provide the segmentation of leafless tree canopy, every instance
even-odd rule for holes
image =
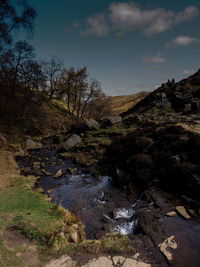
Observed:
[[[36,15],[36,11],[28,5],[27,1],[25,0],[13,1],[15,0],[0,0],[0,45],[3,45],[3,43],[11,43],[12,41],[12,31],[16,29],[22,27],[30,31],[31,29],[32,31],[33,21]]]

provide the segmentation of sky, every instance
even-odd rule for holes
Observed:
[[[200,68],[200,0],[136,0],[132,1],[120,0],[94,0],[30,0],[31,5],[35,8],[38,14],[34,24],[34,33],[32,37],[29,41],[35,48],[39,58],[46,58],[50,56],[57,56],[63,59],[66,67],[72,66],[76,68],[87,66],[88,70],[89,76],[100,81],[104,92],[109,95],[122,95],[133,94],[142,91],[151,91],[169,79],[175,78],[176,81],[189,76]]]

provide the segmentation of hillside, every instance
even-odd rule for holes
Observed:
[[[154,108],[161,110],[169,110],[173,112],[195,112],[199,109],[200,101],[200,69],[195,74],[189,77],[178,82],[176,82],[173,80],[161,85],[159,88],[148,95],[138,103],[130,108],[127,112],[124,112],[124,116],[134,113],[143,113],[150,110]]]
[[[149,94],[146,92],[139,92],[141,93],[133,94],[129,95],[117,96],[110,97],[112,107],[112,111],[114,115],[117,115],[125,112],[131,108],[139,102],[145,97]]]

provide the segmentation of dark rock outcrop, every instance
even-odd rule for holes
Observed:
[[[131,184],[135,185],[142,189],[146,189],[151,185],[156,185],[168,191],[182,195],[183,194],[200,202],[200,135],[188,132],[179,126],[170,126],[156,125],[140,129],[126,136],[117,138],[106,151],[103,163],[102,163],[108,174],[112,176],[114,183],[119,186],[125,186]]]

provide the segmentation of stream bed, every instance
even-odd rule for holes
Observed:
[[[149,188],[141,200],[137,191],[126,192],[123,188],[115,188],[112,184],[111,178],[107,176],[98,178],[92,177],[90,168],[85,169],[75,165],[69,160],[63,160],[57,155],[58,146],[53,143],[53,139],[44,139],[42,149],[35,151],[30,151],[28,155],[22,158],[17,159],[22,175],[34,175],[37,179],[36,186],[40,187],[44,190],[44,194],[48,195],[53,203],[57,203],[76,214],[85,226],[86,239],[99,239],[107,233],[119,233],[128,235],[134,248],[141,259],[157,266],[188,267],[198,267],[200,258],[200,216],[195,216],[187,220],[175,212],[171,215],[166,215],[170,212],[176,210],[176,205],[183,205],[181,200],[174,199],[174,196],[165,193],[161,190],[157,188]],[[62,169],[62,176],[54,179],[54,175]]]
[[[59,204],[76,214],[80,220],[84,223],[85,227],[86,237],[89,239],[99,239],[107,233],[119,233],[128,235],[132,234],[137,225],[137,219],[134,215],[134,206],[137,202],[138,194],[130,194],[114,187],[111,182],[111,178],[107,176],[98,178],[92,177],[88,169],[83,169],[75,165],[70,160],[63,160],[58,157],[56,148],[51,139],[45,139],[43,142],[43,149],[36,151],[30,151],[26,157],[17,160],[23,174],[28,175],[30,174],[38,177],[38,185],[43,189],[45,194],[49,195],[52,199],[52,202]],[[62,170],[62,176],[57,179],[53,176],[60,170]]]

